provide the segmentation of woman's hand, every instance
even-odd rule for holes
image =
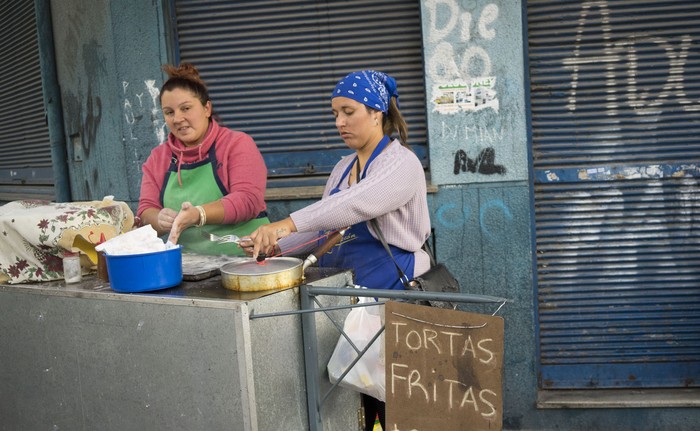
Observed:
[[[167,232],[171,230],[173,223],[175,219],[178,214],[177,212],[169,208],[163,208],[158,212],[157,217],[157,221],[158,229],[155,229],[161,232]]]
[[[181,206],[181,210],[177,213],[171,223],[170,234],[168,238],[168,241],[176,245],[180,235],[185,229],[198,223],[200,218],[200,212],[189,202],[183,202]],[[160,213],[159,214],[159,223],[160,221]],[[165,209],[160,212],[162,213],[163,213]]]
[[[261,251],[268,255],[272,255],[275,251],[275,247],[278,240],[287,236],[296,231],[296,227],[290,217],[283,220],[260,226],[253,232],[249,236],[252,243],[252,255],[255,259]],[[248,253],[251,245],[249,241],[244,244],[238,244]]]
[[[238,247],[244,251],[247,256],[252,256],[253,254],[254,248],[254,244],[251,238],[249,237],[242,237],[238,243]]]
[[[246,254],[248,256],[253,256],[254,248],[254,244],[253,240],[249,237],[242,237],[238,243],[238,247],[242,249]],[[275,245],[274,249],[272,254],[266,254],[268,257],[280,255],[282,253],[279,245]]]

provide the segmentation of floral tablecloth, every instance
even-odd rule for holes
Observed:
[[[94,248],[97,244],[132,229],[134,222],[133,213],[126,203],[107,199],[100,201],[57,203],[38,200],[26,200],[10,202],[0,207],[0,283],[14,283],[45,281],[63,279],[62,257],[66,251],[80,252],[83,273],[96,269],[97,255]]]

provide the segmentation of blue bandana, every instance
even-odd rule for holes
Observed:
[[[396,81],[391,77],[384,73],[372,70],[365,70],[363,71],[350,73],[337,84],[331,97],[346,97],[361,103],[371,108],[387,113],[389,105],[389,101],[391,97],[396,97],[396,102],[398,107],[398,94]]]

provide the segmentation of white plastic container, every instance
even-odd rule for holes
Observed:
[[[63,264],[64,278],[66,283],[79,283],[82,279],[82,272],[80,262],[80,257],[79,253],[65,252],[63,259]]]

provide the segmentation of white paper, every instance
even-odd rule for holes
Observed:
[[[110,255],[124,255],[148,253],[152,252],[163,251],[177,247],[177,245],[169,242],[165,243],[158,236],[156,231],[149,224],[142,227],[117,236],[94,247],[98,251],[103,251]]]

